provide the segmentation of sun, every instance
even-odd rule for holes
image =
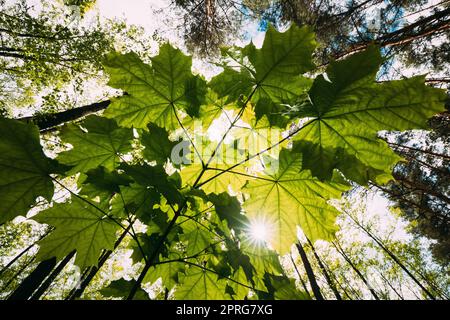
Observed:
[[[255,223],[250,226],[250,235],[254,240],[259,241],[265,241],[267,238],[268,234],[267,225],[266,225],[262,223]]]
[[[264,220],[259,219],[261,220],[255,220],[250,222],[248,226],[247,231],[248,237],[250,241],[256,244],[264,244],[268,242],[269,242],[271,235],[271,224]]]

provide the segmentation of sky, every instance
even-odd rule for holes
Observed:
[[[139,25],[145,28],[150,35],[156,30],[160,30],[169,26],[169,32],[165,32],[167,38],[175,43],[181,43],[178,35],[174,32],[170,33],[170,24],[181,23],[181,19],[170,8],[170,0],[131,0],[127,1],[117,0],[97,0],[96,8],[101,16],[108,18],[126,18],[129,23]],[[252,39],[256,46],[261,45],[264,38],[264,32],[258,30],[258,22],[252,22],[248,21],[243,27],[246,31],[244,38],[247,40]],[[238,45],[242,43],[237,42]]]
[[[127,1],[119,0],[97,0],[96,5],[90,14],[96,14],[105,19],[123,18],[130,24],[132,24],[143,27],[146,32],[150,35],[156,31],[171,43],[184,50],[183,41],[175,28],[183,23],[182,19],[170,7],[170,0],[131,0]],[[252,41],[256,47],[261,47],[266,33],[259,30],[257,21],[246,21],[241,29],[245,30],[242,38],[236,37],[235,45],[243,46]],[[200,73],[209,79],[220,72],[222,68],[217,68],[205,61],[193,58],[193,71]]]

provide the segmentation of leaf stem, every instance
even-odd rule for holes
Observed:
[[[176,212],[174,216],[171,220],[163,235],[161,236],[159,241],[155,247],[155,249],[147,261],[136,282],[132,288],[126,300],[132,300],[143,280],[150,267],[154,265],[154,262],[153,262],[158,255],[160,250],[164,243],[167,237],[171,231],[176,221],[186,206],[186,201]]]
[[[224,141],[226,137],[239,119],[240,119],[252,97],[255,93],[258,87],[258,84],[252,91],[244,103],[239,112],[231,123],[227,130],[224,134],[221,139],[218,143],[215,149],[212,153],[209,159],[206,164],[206,165],[203,166],[202,170],[199,175],[195,181],[193,185],[194,190],[205,172],[208,168],[209,165],[214,158],[217,152]]]

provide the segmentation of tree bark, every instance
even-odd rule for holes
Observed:
[[[45,279],[52,271],[56,264],[56,258],[51,258],[40,263],[29,276],[25,278],[8,299],[9,300],[28,300],[34,292]]]
[[[35,260],[35,257],[32,257],[29,261],[25,262],[20,268],[7,282],[0,290],[1,291],[5,291],[14,280]]]
[[[399,298],[400,300],[404,300],[403,296],[398,292],[386,277],[384,276],[382,272],[378,271],[378,272],[380,276],[383,280],[394,292]]]
[[[308,297],[311,298],[311,296],[308,289],[307,288],[306,284],[301,276],[301,275],[293,258],[291,254],[290,256],[290,259],[299,278],[300,282],[301,283],[304,290]]]
[[[319,300],[324,300],[324,298],[318,285],[316,279],[314,272],[303,248],[301,244],[297,242],[296,246],[304,266],[313,292],[316,299]]]
[[[75,255],[76,251],[74,250],[64,258],[42,284],[30,298],[30,300],[38,300],[46,291],[56,278],[70,261],[73,257]]]
[[[46,233],[39,237],[39,239],[32,243],[15,257],[5,266],[0,270],[0,275],[4,272],[23,256],[26,253],[32,248],[42,239],[48,235],[52,230],[54,228],[50,228],[50,230],[46,231]]]
[[[382,242],[367,229],[363,226],[347,212],[344,211],[353,221],[359,227],[385,252],[389,255],[388,256],[392,258],[397,264],[415,283],[428,295],[430,299],[435,300],[436,300],[435,296],[426,288],[422,285],[422,284],[408,269],[399,259],[396,255],[391,252],[388,248],[384,246]]]
[[[333,242],[334,245],[337,250],[351,267],[352,268],[367,287],[373,296],[376,300],[380,300],[376,292],[368,282],[367,280],[357,267],[356,267],[350,259],[345,253],[337,242]]]
[[[66,300],[73,300],[82,296],[86,288],[95,276],[99,270],[104,264],[111,255],[113,251],[108,250],[103,253],[99,259],[97,267],[93,267],[84,273],[80,280],[80,285],[72,290],[66,298]],[[114,245],[114,249],[118,247],[123,240],[126,235],[131,227],[131,223],[116,241]]]
[[[111,101],[109,100],[99,102],[84,106],[71,109],[56,113],[51,114],[39,115],[32,116],[19,118],[18,120],[26,122],[30,122],[36,124],[39,128],[41,132],[51,131],[55,127],[63,124],[70,121],[74,121],[93,113],[106,109],[110,105]]]
[[[437,12],[430,16],[421,19],[415,22],[397,30],[386,34],[370,42],[366,41],[354,44],[343,52],[334,56],[333,59],[340,59],[350,54],[364,50],[371,44],[375,44],[381,47],[391,46],[392,47],[407,44],[415,40],[440,32],[442,32],[450,28],[450,21],[447,19],[450,14],[450,8],[448,8]],[[319,66],[321,67],[328,65],[328,62]],[[414,30],[421,26],[425,26],[419,30]],[[439,22],[432,23],[436,21]]]
[[[337,289],[335,285],[322,262],[315,249],[311,241],[307,238],[306,238],[318,263],[319,266],[329,286],[333,292],[337,300],[342,300],[342,298]]]

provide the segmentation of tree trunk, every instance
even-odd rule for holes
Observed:
[[[350,54],[364,50],[371,44],[375,44],[381,47],[386,47],[388,46],[393,47],[407,44],[417,39],[429,36],[436,33],[441,32],[450,28],[450,21],[447,19],[450,14],[450,8],[448,8],[421,19],[411,24],[390,33],[388,33],[370,42],[366,41],[356,44],[347,49],[346,51],[336,55],[333,58],[337,60],[342,58]],[[414,30],[422,26],[427,26],[419,30]],[[328,62],[320,66],[322,67],[328,65]],[[433,23],[433,22],[438,21],[440,22]]]
[[[379,274],[383,280],[394,292],[399,298],[400,300],[404,300],[403,296],[398,292],[390,282],[383,274],[382,272],[378,271]]]
[[[25,262],[20,268],[7,282],[0,290],[2,292],[6,290],[13,281],[35,260],[35,257],[32,257],[29,261]]]
[[[30,300],[38,300],[46,291],[56,278],[70,261],[73,257],[75,255],[76,251],[74,250],[64,258],[42,284],[31,297]]]
[[[305,292],[310,299],[311,297],[311,296],[308,289],[307,288],[306,284],[301,276],[301,275],[293,258],[291,254],[290,255],[290,259],[292,263],[300,281]]]
[[[52,228],[46,232],[46,233],[39,237],[39,239],[35,241],[35,242],[31,244],[21,252],[15,257],[6,265],[0,270],[0,275],[4,272],[23,256],[26,253],[38,243],[38,241],[39,241],[45,237],[51,232]]]
[[[386,248],[376,236],[372,235],[372,233],[363,226],[347,212],[343,211],[371,238],[377,245],[391,257],[400,267],[424,292],[428,295],[430,299],[434,300],[436,299],[434,295],[427,289],[423,286],[419,280],[414,276],[398,258],[398,257],[391,252],[388,248]]]
[[[89,105],[84,106],[75,108],[52,114],[38,115],[27,117],[17,119],[26,122],[31,122],[37,125],[41,132],[51,131],[55,127],[63,124],[70,121],[74,121],[90,114],[106,109],[110,105],[111,101],[109,99],[104,101],[100,102]]]
[[[315,275],[310,263],[302,246],[300,243],[297,243],[296,246],[306,271],[312,290],[316,299],[319,300],[324,300],[324,298],[317,283]]]
[[[66,298],[66,300],[73,300],[82,296],[83,292],[95,276],[100,269],[111,255],[113,251],[107,250],[100,256],[97,267],[93,267],[87,270],[81,277],[80,281],[80,285],[74,288],[69,294]],[[124,231],[116,241],[114,245],[114,250],[118,247],[125,237],[131,227],[131,223]]]
[[[340,283],[337,277],[334,273],[326,263],[325,261],[321,261],[329,275],[334,279],[333,282],[337,284],[342,291],[346,295],[349,300],[353,300],[353,299],[349,294],[346,289],[345,286]],[[353,293],[357,299],[359,298],[359,294],[355,291],[353,287],[351,287],[348,281],[345,277],[346,276],[342,275],[344,281],[348,287],[352,294]]]
[[[337,242],[333,242],[334,245],[336,249],[342,256],[356,273],[358,276],[363,282],[367,287],[373,296],[376,300],[380,300],[376,292],[368,282],[366,278],[364,276],[345,253]]]
[[[35,269],[19,286],[12,294],[7,300],[28,300],[39,286],[49,275],[55,266],[57,261],[55,257],[44,261],[42,261]]]
[[[337,300],[342,300],[342,298],[337,289],[335,285],[327,271],[324,266],[313,245],[311,241],[307,238],[306,238],[318,263],[319,266],[329,286],[333,292]]]

